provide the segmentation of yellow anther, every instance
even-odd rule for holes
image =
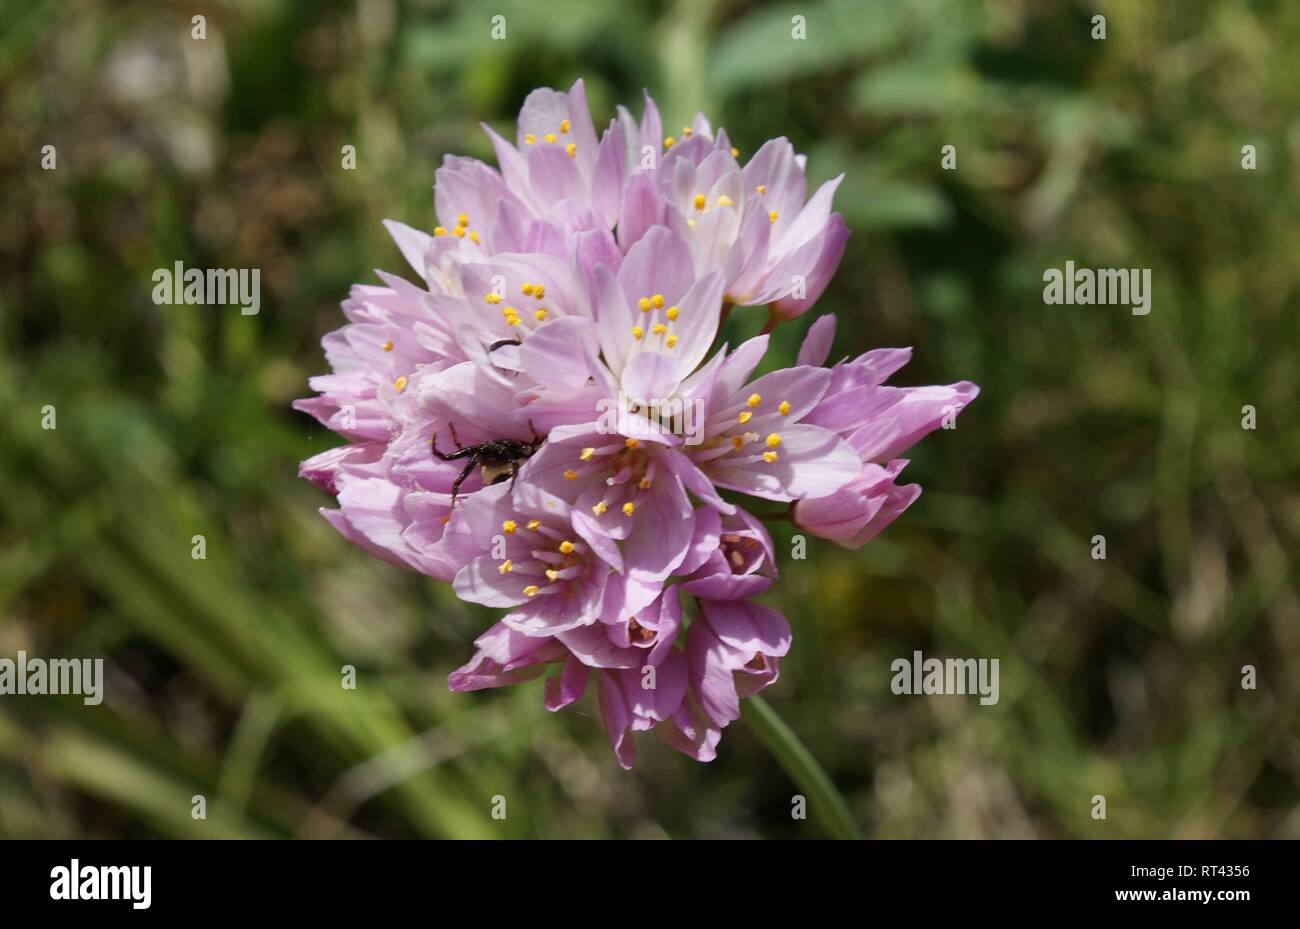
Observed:
[[[532,296],[535,290],[535,286],[530,283],[524,283],[521,287],[521,292],[526,296]]]
[[[567,555],[573,553],[575,547],[573,542],[566,540],[561,542],[558,548],[561,553]]]
[[[778,407],[779,412],[783,417],[789,414],[791,407],[788,401],[782,400]]]
[[[651,328],[652,333],[659,335],[663,334],[667,329],[666,325],[662,323],[654,323]]]
[[[467,213],[461,212],[457,218],[457,222],[458,226],[465,227],[469,225],[469,218]]]
[[[733,158],[738,158],[740,153],[738,148],[733,147],[729,150]]]
[[[510,305],[505,305],[501,311],[503,316],[506,317],[517,316],[517,312],[516,308]]]
[[[383,351],[387,352],[391,352],[394,348],[394,343],[391,341],[385,341],[381,347]]]
[[[557,136],[553,133],[546,133],[543,137],[545,142],[553,144],[557,141]]]
[[[768,463],[772,463],[778,460],[778,454],[773,451],[767,451],[762,454],[763,460]]]
[[[728,207],[733,205],[733,201],[726,195],[720,195],[715,204],[718,206]]]
[[[693,199],[694,208],[698,211],[704,210],[707,202],[704,194],[696,194]]]
[[[670,148],[676,141],[673,137],[669,136],[664,138],[664,148]]]
[[[622,505],[622,511],[624,516],[628,517],[632,516],[635,510],[635,506],[634,503],[629,501]]]
[[[548,310],[544,307],[541,307],[534,312],[535,320],[542,321],[546,318]]]
[[[662,294],[655,294],[650,299],[650,303],[655,309],[659,309],[663,307],[665,302],[664,298]]]
[[[693,134],[693,129],[685,125],[682,130],[683,136],[687,137],[691,137]]]
[[[776,433],[770,433],[765,440],[765,444],[770,448],[775,448],[781,444],[781,437]]]
[[[633,326],[631,329],[631,333],[634,339],[638,341],[642,339],[644,332],[641,326]]]
[[[598,516],[603,515],[607,509],[607,504],[603,501],[601,501],[592,507],[592,512]]]
[[[500,574],[504,575],[510,572],[513,567],[511,560],[507,559],[498,568]]]
[[[770,211],[768,215],[770,224],[774,224],[777,219],[778,219],[779,215],[778,211],[772,210],[774,211]]]
[[[638,306],[642,312],[648,312],[651,308],[650,299],[646,297],[643,297],[638,299]]]
[[[552,569],[548,569],[544,572],[549,581],[553,582],[557,580],[559,575],[557,570]]]
[[[638,439],[629,437],[625,439],[624,446],[630,450],[634,450],[638,448],[640,444]]]
[[[491,305],[496,305],[502,301],[502,297],[498,294],[494,292],[490,292],[484,296],[485,302]]]
[[[676,335],[670,333],[665,340],[665,346],[670,349],[674,348],[677,343],[678,339]]]
[[[757,393],[752,393],[747,399],[746,404],[749,408],[753,409],[758,407],[762,401],[761,395]]]
[[[433,232],[434,236],[442,236],[446,234],[446,229],[441,226],[436,226]]]
[[[642,477],[638,483],[639,489],[644,490],[648,490],[652,485],[650,478],[646,477]]]
[[[394,388],[397,392],[401,392],[404,389],[408,382],[408,378],[405,376],[399,376],[394,383]]]
[[[693,218],[687,218],[686,222],[689,228],[695,228],[696,223]]]
[[[593,447],[586,447],[581,450],[580,459],[583,461],[589,461],[594,454],[595,450]]]
[[[457,226],[452,230],[452,234],[458,238],[464,238],[465,234],[465,229],[461,226]]]
[[[525,143],[529,145],[535,144],[536,140],[536,136],[530,133],[525,135],[524,138]]]
[[[533,597],[539,592],[540,588],[536,585],[527,585],[522,592],[526,597]]]
[[[739,435],[733,435],[731,438],[731,442],[733,449],[738,451],[744,446],[744,439]]]
[[[472,242],[478,244],[480,240],[479,234],[474,230],[469,230],[468,236]]]
[[[766,193],[766,185],[757,185],[755,189],[758,194],[762,195]]]
[[[566,154],[572,158],[576,158],[576,143],[568,143],[565,147]]]
[[[530,530],[537,530],[542,524],[540,520],[536,519],[532,519],[526,524],[526,528]]]
[[[512,534],[516,532],[517,528],[517,523],[513,520],[503,520],[502,527],[503,532],[507,534]]]
[[[571,481],[576,480],[578,475],[576,471],[572,469],[566,469],[563,473],[564,478]]]
[[[570,122],[567,118],[562,120],[559,127],[561,134],[567,134],[570,129]]]
[[[745,424],[751,419],[753,414],[747,410],[739,413],[737,417],[737,422],[740,424]]]
[[[537,284],[534,288],[533,296],[539,300],[544,298],[545,294],[545,288],[543,284]]]

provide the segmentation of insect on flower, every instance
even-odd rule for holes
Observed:
[[[435,436],[431,441],[433,455],[443,461],[454,461],[468,459],[464,468],[452,484],[452,504],[454,508],[460,487],[477,466],[480,470],[480,478],[485,486],[500,483],[509,477],[512,491],[520,465],[534,454],[544,440],[538,435],[530,420],[529,425],[533,435],[532,442],[506,438],[489,440],[466,446],[461,445],[453,423],[448,423],[452,439],[457,447],[453,453],[445,454],[438,450]]]

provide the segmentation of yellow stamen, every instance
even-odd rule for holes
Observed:
[[[669,334],[665,341],[665,346],[670,349],[674,348],[678,340],[676,334]]]
[[[733,435],[731,438],[731,442],[733,449],[738,451],[744,446],[744,441],[742,437],[738,435]]]
[[[485,302],[491,305],[496,305],[502,301],[502,297],[498,294],[494,292],[487,293],[484,298]]]
[[[643,336],[644,332],[641,326],[632,326],[631,333],[634,339],[639,341]]]
[[[733,147],[729,150],[733,158],[738,158],[740,153],[738,148]]]
[[[441,226],[436,226],[433,232],[434,236],[442,236],[446,234],[446,229]]]
[[[500,574],[504,575],[510,572],[513,567],[511,560],[507,559],[498,568]]]
[[[567,134],[570,129],[570,121],[566,118],[561,121],[560,126],[560,130],[561,134]]]
[[[761,395],[757,393],[752,393],[747,399],[746,403],[749,408],[753,409],[758,407],[762,401]]]
[[[465,238],[465,229],[461,226],[457,226],[452,230],[452,234],[458,238]]]
[[[539,592],[540,588],[535,585],[527,585],[522,592],[526,597],[533,597]]]
[[[652,333],[659,335],[663,334],[667,328],[665,324],[661,323],[654,323],[651,328]]]
[[[791,407],[788,401],[783,401],[779,404],[778,409],[781,415],[785,416],[789,414]]]
[[[546,577],[552,582],[556,581],[558,578],[558,571],[551,569],[547,569],[545,572]]]
[[[467,234],[471,241],[477,244],[480,242],[480,238],[476,230],[472,230]]]
[[[766,185],[757,185],[755,189],[758,194],[762,195],[766,193]]]
[[[634,450],[639,447],[639,440],[635,438],[625,438],[625,449]]]
[[[651,481],[648,477],[643,477],[638,484],[639,489],[644,490],[648,490],[652,486]]]
[[[387,352],[391,352],[394,347],[394,343],[391,341],[385,341],[381,346],[383,351]]]
[[[675,305],[668,308],[665,313],[666,318],[671,321],[675,321],[678,317],[679,313],[679,308]]]
[[[526,528],[530,530],[536,530],[542,525],[540,520],[536,519],[532,519],[526,524]]]
[[[546,317],[548,312],[546,308],[542,307],[537,310],[533,314],[536,320],[543,321]]]
[[[707,202],[704,194],[696,194],[693,200],[694,208],[698,211],[704,210]]]
[[[394,388],[397,392],[401,392],[404,389],[408,382],[408,378],[405,376],[399,376],[394,383]]]
[[[569,157],[576,158],[576,143],[568,143],[565,148],[565,150]]]
[[[664,148],[670,148],[676,141],[673,137],[669,136],[664,138]]]
[[[770,433],[765,440],[765,444],[770,448],[775,448],[781,444],[781,437],[775,433]]]
[[[584,447],[580,455],[580,459],[583,461],[589,461],[594,454],[595,449],[592,447]]]
[[[715,204],[718,206],[728,207],[733,205],[733,201],[726,195],[720,195]]]
[[[548,133],[543,136],[545,142],[554,144],[557,140],[557,136],[553,133]]]
[[[773,210],[768,213],[770,224],[774,224],[777,219],[778,219],[779,215],[778,211]]]
[[[627,517],[632,516],[635,510],[635,506],[634,503],[629,501],[623,504],[622,509],[623,515]]]
[[[650,298],[643,297],[638,299],[638,306],[642,312],[649,312],[650,308]]]
[[[533,295],[535,288],[533,284],[529,283],[524,283],[521,287],[521,291],[525,296],[529,296]]]
[[[737,417],[737,422],[740,424],[746,424],[752,417],[752,413],[747,410],[739,413]]]
[[[566,469],[563,473],[564,478],[571,481],[576,480],[578,475],[575,470],[571,469]]]
[[[525,135],[524,140],[526,144],[531,145],[535,144],[536,140],[536,136],[530,133]]]
[[[593,513],[598,516],[603,515],[607,509],[607,504],[603,501],[601,501],[592,507]]]
[[[650,303],[655,309],[659,309],[663,307],[665,302],[664,298],[662,294],[655,294],[650,299]]]
[[[458,215],[457,222],[458,226],[465,227],[469,225],[469,218],[467,213],[462,212]]]
[[[539,300],[544,298],[545,294],[545,288],[543,284],[537,284],[534,288],[533,296]]]
[[[507,534],[512,534],[516,532],[517,528],[517,523],[513,520],[503,520],[502,527],[503,532]]]
[[[559,548],[560,553],[567,555],[572,553],[575,549],[574,545],[571,541],[565,540],[560,543]]]
[[[682,130],[683,136],[687,137],[691,137],[693,134],[693,129],[685,125]]]
[[[778,460],[778,456],[776,452],[771,451],[767,451],[762,454],[763,460],[768,463],[772,463]]]

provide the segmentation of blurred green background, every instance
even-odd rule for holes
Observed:
[[[836,355],[914,344],[904,385],[974,379],[984,390],[953,432],[937,432],[915,450],[906,476],[927,490],[883,536],[856,554],[815,539],[766,600],[790,616],[796,645],[768,699],[826,766],[867,835],[878,837],[1298,837],[1300,617],[1296,591],[1300,497],[1297,174],[1300,139],[1300,5],[1287,2],[805,2],[355,2],[141,3],[0,1],[0,655],[106,656],[108,699],[0,697],[0,836],[805,837],[824,833],[789,814],[795,788],[743,723],[727,729],[718,761],[700,766],[642,736],[636,771],[617,769],[591,699],[557,716],[542,710],[539,682],[498,692],[450,696],[444,683],[492,615],[346,544],[316,512],[328,498],[295,474],[298,461],[339,441],[289,405],[325,367],[319,337],[343,322],[337,303],[376,267],[408,273],[379,220],[432,227],[432,173],[447,151],[492,159],[480,119],[508,132],[528,90],[585,77],[598,127],[648,87],[672,127],[702,108],[746,155],[778,134],[806,153],[812,182],[847,172],[836,202],[853,232],[840,272],[815,311],[839,314]],[[1001,702],[891,694],[889,663],[912,653],[1001,659]],[[1042,272],[1069,258],[1081,266],[1153,268],[1153,311],[1042,304]],[[152,304],[153,269],[185,266],[262,268],[262,312]],[[812,315],[780,330],[774,360],[790,360]],[[733,340],[759,325],[738,311],[728,320]],[[339,688],[341,665],[358,668],[358,690]],[[507,40],[491,41],[489,18],[506,15]],[[957,171],[940,169],[941,146],[957,146]],[[189,37],[194,13],[208,16],[206,41]],[[41,146],[57,146],[57,171],[41,170]],[[357,170],[339,169],[344,144],[357,146]],[[1094,534],[1107,536],[1108,560],[1089,557]],[[191,819],[193,795],[207,796],[208,820]],[[1106,14],[1107,39],[1091,39],[1093,13]],[[1257,146],[1258,170],[1241,169],[1244,144]],[[505,822],[488,815],[496,794],[509,800]],[[793,15],[806,16],[807,40],[790,39]],[[191,559],[193,535],[207,536],[207,560]],[[44,405],[57,407],[57,430],[40,428]],[[1107,797],[1106,821],[1091,818],[1093,795]],[[1241,428],[1245,404],[1257,408],[1258,429]],[[1241,688],[1245,664],[1257,668],[1258,689]]]

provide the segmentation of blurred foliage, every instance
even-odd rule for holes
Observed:
[[[815,540],[767,600],[790,615],[796,645],[768,699],[821,759],[872,837],[1297,837],[1300,463],[1295,322],[1300,283],[1296,158],[1300,151],[1300,5],[1283,1],[1038,3],[1027,0],[826,0],[804,3],[383,0],[207,3],[208,39],[192,40],[186,4],[0,0],[0,653],[107,657],[108,699],[0,697],[0,836],[809,836],[817,826],[789,818],[792,786],[741,724],[728,729],[718,761],[700,766],[644,738],[636,772],[617,770],[590,702],[555,716],[540,707],[540,685],[452,697],[444,684],[490,616],[345,544],[315,512],[328,501],[294,473],[299,460],[338,442],[288,406],[325,367],[318,338],[337,325],[348,284],[404,265],[378,223],[384,216],[430,227],[432,174],[444,152],[492,157],[477,122],[508,128],[528,89],[585,78],[598,125],[648,87],[673,126],[702,108],[747,152],[783,133],[807,154],[812,182],[847,172],[837,202],[854,232],[839,275],[817,309],[839,314],[838,353],[914,344],[903,384],[976,380],[984,389],[955,432],[938,432],[916,449],[906,475],[927,491],[882,537],[857,554]],[[1118,307],[1044,306],[1041,274],[1070,258],[1081,266],[1153,268],[1154,310],[1145,318]],[[1001,659],[1001,702],[891,694],[889,663],[913,652]],[[173,264],[262,268],[261,314],[151,303],[151,271]],[[809,318],[779,330],[774,360],[791,359]],[[759,326],[739,311],[727,321],[733,339]],[[342,145],[357,145],[358,170],[339,170]],[[339,689],[342,665],[358,667],[358,690]],[[508,39],[491,41],[489,17],[506,15]],[[191,820],[192,795],[208,797],[208,821]],[[1258,147],[1258,171],[1240,168],[1242,145]],[[493,795],[508,797],[509,819],[490,820]],[[941,146],[957,146],[957,171],[940,169]],[[1107,796],[1108,820],[1090,819],[1093,794]],[[1107,15],[1107,39],[1090,38],[1093,12]],[[1105,562],[1088,556],[1096,533],[1109,540]],[[57,146],[57,171],[39,168],[45,144]],[[193,535],[207,536],[207,560],[190,559]],[[1258,690],[1239,686],[1244,664],[1258,668]],[[1244,404],[1258,409],[1258,430],[1241,429]],[[790,39],[794,15],[806,16],[807,40]],[[57,430],[41,430],[44,405],[57,407]]]

